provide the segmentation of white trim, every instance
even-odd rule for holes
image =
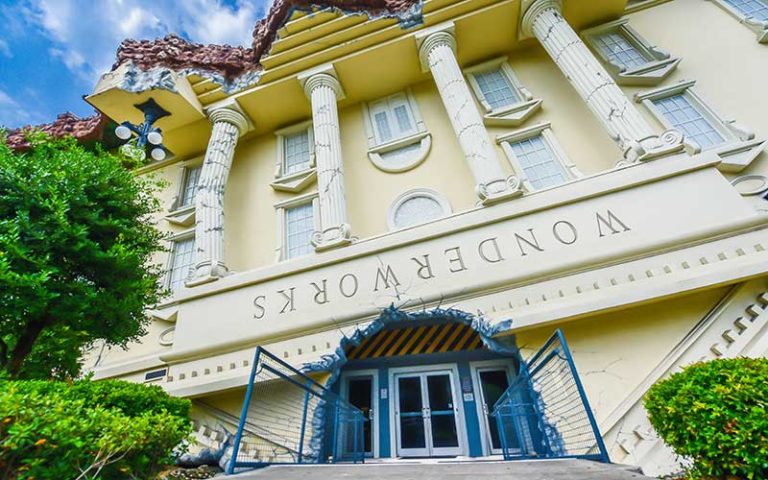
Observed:
[[[170,285],[173,266],[176,250],[177,242],[183,241],[191,239],[195,240],[195,229],[191,228],[175,234],[167,238],[168,246],[168,254],[164,265],[163,286],[166,289],[170,289]],[[175,291],[170,294],[173,297],[177,296]],[[182,288],[186,288],[183,285]]]
[[[582,32],[582,36],[591,49],[601,61],[619,85],[656,85],[665,79],[675,70],[681,59],[672,56],[667,52],[651,44],[630,25],[628,18],[623,18],[586,30]],[[643,65],[629,69],[623,66],[612,62],[597,45],[597,37],[611,33],[615,33],[621,36],[636,49],[647,62]]]
[[[490,442],[490,435],[483,406],[484,400],[479,375],[480,371],[493,370],[504,370],[507,374],[508,384],[511,386],[517,373],[512,370],[517,360],[512,358],[500,359],[469,362],[473,386],[473,390],[480,429],[482,451],[484,456],[497,455],[502,452],[493,452],[492,445]]]
[[[452,209],[450,204],[446,197],[434,190],[426,188],[416,188],[407,191],[399,195],[391,204],[388,210],[387,217],[387,224],[389,231],[394,231],[417,226],[444,218],[452,214]],[[443,211],[441,217],[422,223],[420,223],[405,227],[400,227],[396,225],[395,220],[398,209],[407,201],[417,197],[427,197],[435,201],[439,204]]]
[[[496,142],[500,144],[512,167],[527,192],[540,191],[558,187],[562,184],[542,189],[535,189],[526,175],[524,170],[513,151],[511,144],[531,138],[540,136],[553,154],[554,158],[563,168],[566,178],[563,184],[575,179],[583,177],[583,175],[576,166],[570,159],[555,137],[550,122],[543,122],[527,128],[500,135],[496,137]]]
[[[747,16],[742,12],[723,0],[710,0],[715,4],[745,25],[756,33],[758,43],[768,43],[768,21],[761,21]]]
[[[395,383],[395,377],[400,374],[411,373],[440,372],[451,372],[451,378],[453,390],[454,401],[458,408],[456,418],[460,455],[466,455],[468,451],[468,442],[466,428],[466,422],[464,412],[463,399],[458,397],[461,389],[458,367],[456,363],[451,363],[447,364],[441,364],[392,368],[388,370],[389,400],[390,444],[392,457],[398,457],[398,433],[399,431],[396,412],[397,412],[397,387]]]
[[[508,61],[508,57],[502,56],[474,65],[463,70],[469,85],[483,113],[484,123],[491,126],[517,126],[522,124],[535,112],[541,107],[542,100],[534,98],[533,94],[521,83]],[[482,73],[499,69],[508,82],[511,89],[519,99],[517,103],[494,109],[487,100],[475,77],[476,73]]]
[[[313,209],[314,227],[316,231],[320,229],[319,206],[319,196],[318,192],[311,192],[274,203],[276,222],[276,257],[275,261],[278,262],[289,260],[286,256],[286,242],[287,236],[285,228],[285,213],[287,209],[303,205],[308,203],[312,203]]]
[[[378,169],[390,173],[398,173],[410,170],[421,164],[426,158],[431,148],[431,136],[426,127],[415,97],[410,89],[389,95],[363,104],[363,117],[368,146],[368,158]],[[389,103],[398,99],[403,100],[408,107],[414,126],[412,133],[385,141],[381,141],[378,137],[373,118],[374,105],[380,103]],[[390,153],[417,143],[421,144],[420,149],[410,153],[400,165],[392,166],[382,156],[382,154]]]
[[[372,419],[371,438],[372,454],[373,458],[380,458],[379,438],[380,426],[379,397],[380,393],[379,391],[378,370],[374,369],[366,369],[364,370],[353,370],[342,372],[341,379],[341,387],[342,397],[349,402],[348,382],[350,378],[361,377],[372,377]]]
[[[276,139],[276,159],[274,175],[274,181],[270,184],[275,190],[286,191],[294,193],[302,190],[312,183],[316,177],[316,162],[314,132],[312,120],[310,119],[275,131]],[[300,171],[294,172],[288,174],[284,173],[285,161],[285,143],[288,136],[301,132],[306,131],[308,136],[309,158],[308,168]]]
[[[635,93],[635,101],[642,104],[666,130],[675,129],[675,127],[656,106],[654,101],[677,95],[683,95],[713,127],[725,139],[723,144],[709,147],[705,150],[712,150],[718,153],[726,153],[732,149],[734,144],[754,140],[755,136],[754,132],[738,124],[733,120],[725,120],[700,97],[693,88],[696,84],[695,80],[683,81],[676,84],[648,91]],[[684,138],[684,142],[690,153],[695,154],[702,150],[701,146],[691,140]]]

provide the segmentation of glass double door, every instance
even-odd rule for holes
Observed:
[[[460,455],[462,451],[459,432],[459,408],[453,383],[453,375],[451,371],[432,371],[420,373],[403,373],[395,376],[396,394],[395,402],[396,407],[397,455],[405,457],[422,456],[445,456]]]

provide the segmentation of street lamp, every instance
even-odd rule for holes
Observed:
[[[151,158],[157,161],[163,160],[166,156],[166,148],[162,145],[163,139],[161,129],[153,126],[157,120],[170,114],[156,103],[152,98],[143,103],[134,106],[144,113],[144,122],[138,125],[132,123],[128,121],[123,122],[115,128],[115,134],[118,138],[127,142],[121,148],[123,152],[129,155],[134,151],[139,151],[140,160],[144,161],[148,150]],[[130,145],[130,139],[135,135],[135,145]]]

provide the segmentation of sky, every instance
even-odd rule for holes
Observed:
[[[0,0],[0,127],[12,128],[51,122],[60,113],[71,111],[80,116],[92,115],[93,109],[81,97],[91,92],[100,75],[111,69],[118,45],[124,38],[153,39],[172,32],[194,42],[250,46],[254,24],[268,12],[269,0]]]

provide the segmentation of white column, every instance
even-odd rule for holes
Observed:
[[[238,139],[248,128],[248,119],[234,107],[228,106],[210,111],[209,118],[213,125],[200,176],[195,198],[195,213],[196,217],[194,263],[194,272],[186,284],[190,287],[216,280],[226,275],[228,270],[224,260],[224,197],[226,184]]]
[[[535,0],[527,9],[522,19],[522,32],[524,36],[535,36],[544,48],[623,152],[624,159],[623,163],[632,163],[653,158],[683,149],[682,138],[678,132],[670,131],[659,136],[631,102],[561,14],[561,0]]]
[[[477,108],[456,57],[456,41],[452,33],[453,25],[449,25],[416,35],[422,69],[431,72],[459,143],[475,180],[477,194],[484,204],[502,200],[522,193],[518,177],[506,175],[498,158],[496,148],[492,142]]]
[[[338,116],[337,101],[343,98],[344,93],[332,67],[322,67],[298,78],[304,87],[305,92],[311,101],[318,186],[320,230],[312,233],[312,243],[318,251],[346,245],[352,242],[351,229],[347,218],[346,201],[339,121]]]

